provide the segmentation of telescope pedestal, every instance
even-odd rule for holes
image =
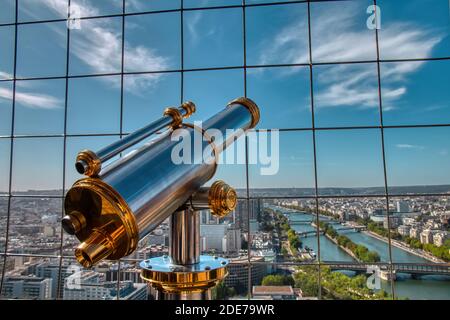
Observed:
[[[200,260],[200,255],[201,251],[200,246],[200,216],[198,211],[195,211],[189,208],[175,212],[170,218],[170,225],[169,254],[174,264],[181,265],[190,265],[198,263]]]
[[[199,262],[191,265],[180,265],[174,264],[172,259],[167,256],[157,257],[142,261],[140,264],[142,271],[141,277],[158,291],[157,300],[207,300],[211,299],[211,294],[210,289],[227,276],[227,270],[228,260],[215,256],[200,255]]]
[[[193,292],[189,293],[160,293],[158,290],[157,296],[157,300],[211,300],[211,290],[208,289],[207,291],[204,291],[196,293]]]
[[[201,251],[200,244],[200,223],[199,210],[209,209],[216,217],[223,217],[235,208],[237,199],[235,190],[222,181],[217,181],[209,188],[202,188],[195,194],[180,208],[170,216],[170,230],[169,255],[149,259],[141,262],[140,266],[142,270],[141,277],[158,291],[157,300],[211,300],[211,289],[227,276],[227,270],[228,260],[215,256],[200,255]]]

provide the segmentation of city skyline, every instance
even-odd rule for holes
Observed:
[[[364,263],[353,255],[337,247],[308,223],[314,224],[318,216],[314,213],[316,204],[314,199],[279,199],[253,199],[247,204],[246,200],[241,200],[233,215],[223,219],[216,219],[207,211],[200,212],[202,252],[228,257],[237,265],[230,270],[233,275],[225,283],[242,293],[246,281],[238,268],[240,259],[247,259],[246,243],[251,235],[250,250],[251,256],[255,261],[280,264],[295,263],[296,259],[303,259],[302,263],[312,263],[318,260],[318,256],[311,257],[311,253],[318,252],[317,245],[321,247],[320,261],[328,266],[339,265],[357,262]],[[33,260],[32,256],[44,254],[50,256],[59,254],[60,232],[59,221],[61,204],[59,199],[37,199],[17,198],[13,204],[9,236],[7,273],[5,274],[6,290],[18,282],[23,281],[23,275],[34,274],[29,281],[57,281],[59,263],[55,263],[48,259],[38,258]],[[413,235],[421,241],[429,241],[442,245],[442,237],[445,233],[444,220],[447,226],[450,215],[450,197],[441,196],[409,197],[391,198],[390,204],[391,236],[393,238],[393,264],[439,265],[440,261],[427,254],[410,249],[396,240],[399,233]],[[345,198],[319,199],[320,221],[331,221],[337,230],[347,230],[353,223],[368,219],[373,225],[386,226],[385,198]],[[59,292],[62,298],[93,299],[108,298],[109,292],[116,287],[117,282],[110,282],[117,278],[117,262],[105,261],[91,271],[83,269],[79,275],[91,280],[82,281],[81,291],[71,287],[65,280]],[[167,254],[169,242],[168,224],[164,223],[141,241],[136,252],[122,260],[122,272],[126,273],[121,282],[124,292],[130,292],[132,286],[141,283],[135,263],[156,256]],[[282,257],[276,232],[268,232],[267,222],[277,223],[278,219],[267,220],[267,215],[273,214],[273,210],[283,212],[302,241],[298,256]],[[375,233],[374,229],[359,232],[351,229],[340,233],[378,253],[381,265],[389,263],[388,243]],[[66,279],[71,273],[65,270],[78,268],[72,255],[73,249],[78,243],[75,238],[64,236],[63,245],[63,277]],[[399,280],[395,282],[399,297],[420,298],[425,296],[411,290],[410,286],[420,286],[406,276],[398,273]],[[421,288],[434,288],[436,297],[449,298],[445,293],[446,281],[421,282]],[[257,268],[252,276],[252,283],[256,284],[273,271]],[[54,284],[47,283],[46,287],[52,287],[52,295],[46,298],[54,298],[57,290]],[[95,293],[88,293],[90,289],[100,285],[105,288]],[[383,282],[383,289],[389,288],[389,282]],[[422,217],[422,223],[417,222],[417,217]],[[430,239],[428,235],[427,230],[433,232]],[[40,241],[36,241],[36,234],[40,235]],[[305,236],[304,232],[313,233]],[[53,202],[52,208],[47,206]],[[44,210],[46,215],[42,216]]]
[[[200,246],[202,253],[229,258],[229,274],[215,298],[243,299],[258,291],[252,287],[281,282],[296,299],[449,299],[448,253],[450,249],[450,89],[450,3],[446,0],[376,0],[283,1],[279,0],[115,0],[111,1],[71,0],[71,21],[67,21],[69,0],[3,0],[0,17],[0,299],[144,299],[155,296],[140,279],[139,261],[169,254],[170,224],[163,222],[139,243],[136,251],[119,261],[105,261],[91,269],[77,268],[83,288],[72,288],[69,281],[76,263],[74,252],[79,240],[61,230],[65,193],[80,176],[74,166],[76,154],[82,149],[98,150],[161,117],[165,108],[191,99],[198,110],[187,122],[205,120],[242,95],[256,101],[262,114],[256,132],[279,131],[279,170],[273,175],[261,175],[264,164],[219,164],[216,174],[206,185],[220,179],[237,189],[238,205],[231,215],[219,220],[206,211],[201,211]],[[371,289],[365,284],[370,275],[364,268],[373,264],[380,265],[381,288]],[[382,17],[378,30],[370,26],[370,9],[375,3]],[[259,158],[249,147],[247,157]],[[102,167],[118,159],[117,155]]]

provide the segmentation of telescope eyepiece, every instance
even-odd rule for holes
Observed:
[[[88,170],[88,165],[84,160],[80,160],[76,162],[75,167],[78,173],[83,174]]]
[[[77,260],[82,266],[86,268],[90,268],[97,263],[102,260],[107,258],[114,250],[114,245],[107,235],[99,229],[94,229],[90,237],[85,241],[80,244],[75,251],[75,255]]]
[[[96,176],[100,173],[102,164],[99,158],[96,153],[90,150],[84,150],[80,152],[77,155],[75,167],[78,173],[90,176]]]
[[[73,211],[65,216],[64,216],[61,222],[63,228],[68,234],[73,235],[77,234],[78,233],[85,228],[87,224],[85,216],[81,213],[77,211]]]

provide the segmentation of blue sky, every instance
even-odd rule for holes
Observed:
[[[243,69],[185,72],[183,98],[197,103],[198,111],[192,120],[205,119],[217,112],[229,101],[244,94],[244,82],[247,86],[247,95],[260,104],[262,117],[259,128],[307,129],[312,127],[309,66],[258,68],[263,65],[307,64],[309,59],[307,4],[282,5],[250,7],[246,9],[246,59],[248,68],[246,82]],[[375,32],[366,27],[368,0],[348,1],[311,3],[312,62],[325,63],[313,67],[314,118],[316,127],[356,127],[380,125],[377,63],[335,64],[341,62],[376,60]],[[383,121],[384,125],[450,124],[450,60],[385,62],[380,65]],[[449,2],[445,0],[378,0],[381,10],[380,57],[387,60],[450,57],[449,24]],[[384,182],[380,129],[316,131],[318,187],[340,186],[347,187],[382,186]],[[441,128],[385,129],[385,143],[389,185],[450,184],[450,126]],[[244,60],[242,14],[241,7],[221,10],[186,11],[184,15],[184,69],[242,66]],[[114,140],[115,136],[103,137],[67,138],[67,164],[63,164],[63,138],[21,138],[14,141],[13,190],[61,189],[63,170],[66,166],[66,187],[77,178],[71,165],[78,149],[99,147]],[[126,16],[124,70],[129,72],[180,70],[181,66],[181,31],[179,11],[160,14]],[[68,87],[67,134],[119,134],[120,130],[120,75],[69,79]],[[82,20],[80,30],[71,30],[68,75],[90,75],[121,72],[122,25],[120,17]],[[19,135],[59,135],[64,133],[65,79],[40,80],[17,80],[14,134]],[[130,132],[159,117],[166,106],[179,104],[181,97],[181,72],[124,75],[123,131]],[[19,25],[18,30],[17,78],[65,76],[66,68],[66,22]],[[314,162],[311,130],[280,133],[280,172],[274,176],[260,176],[257,164],[249,167],[250,187],[314,187]],[[31,21],[64,18],[67,12],[67,0],[19,0],[19,21]],[[13,73],[14,26],[0,26],[0,79],[10,79]],[[83,17],[121,13],[121,1],[99,1],[73,0]],[[3,80],[0,84],[0,137],[11,133],[12,82]],[[126,12],[178,9],[181,1],[148,1],[130,0],[126,2]],[[217,175],[238,187],[246,187],[245,168],[241,165],[222,165]],[[10,138],[0,138],[0,193],[6,191],[8,183]],[[5,0],[0,15],[0,23],[13,23],[15,1]],[[185,7],[237,4],[241,1],[184,1]],[[252,0],[246,3],[260,3],[268,1]]]

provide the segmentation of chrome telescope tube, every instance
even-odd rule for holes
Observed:
[[[77,181],[68,192],[65,199],[65,208],[66,216],[63,220],[63,228],[68,232],[76,235],[81,242],[75,252],[78,261],[85,267],[90,267],[103,259],[118,259],[132,253],[137,246],[137,242],[153,230],[176,211],[216,173],[217,161],[203,161],[203,152],[193,154],[189,163],[174,163],[172,153],[181,140],[187,141],[193,151],[196,146],[191,136],[201,134],[201,150],[211,150],[209,157],[216,158],[237,136],[220,140],[213,140],[205,131],[209,129],[217,129],[225,138],[227,129],[236,129],[239,136],[245,130],[255,127],[259,120],[259,110],[254,102],[246,98],[239,98],[230,103],[227,107],[206,121],[202,128],[189,124],[180,124],[183,129],[167,133],[145,145],[133,153],[118,160],[103,170],[98,176],[86,178]],[[171,139],[176,132],[178,136],[178,140]]]
[[[146,138],[159,131],[166,128],[176,128],[182,123],[182,119],[190,117],[196,110],[195,104],[191,102],[185,102],[178,108],[167,108],[164,113],[164,117],[161,118],[123,138],[103,148],[97,152],[89,150],[80,151],[77,157],[75,166],[78,173],[90,176],[96,176],[101,172],[102,163],[112,158],[116,155]]]

